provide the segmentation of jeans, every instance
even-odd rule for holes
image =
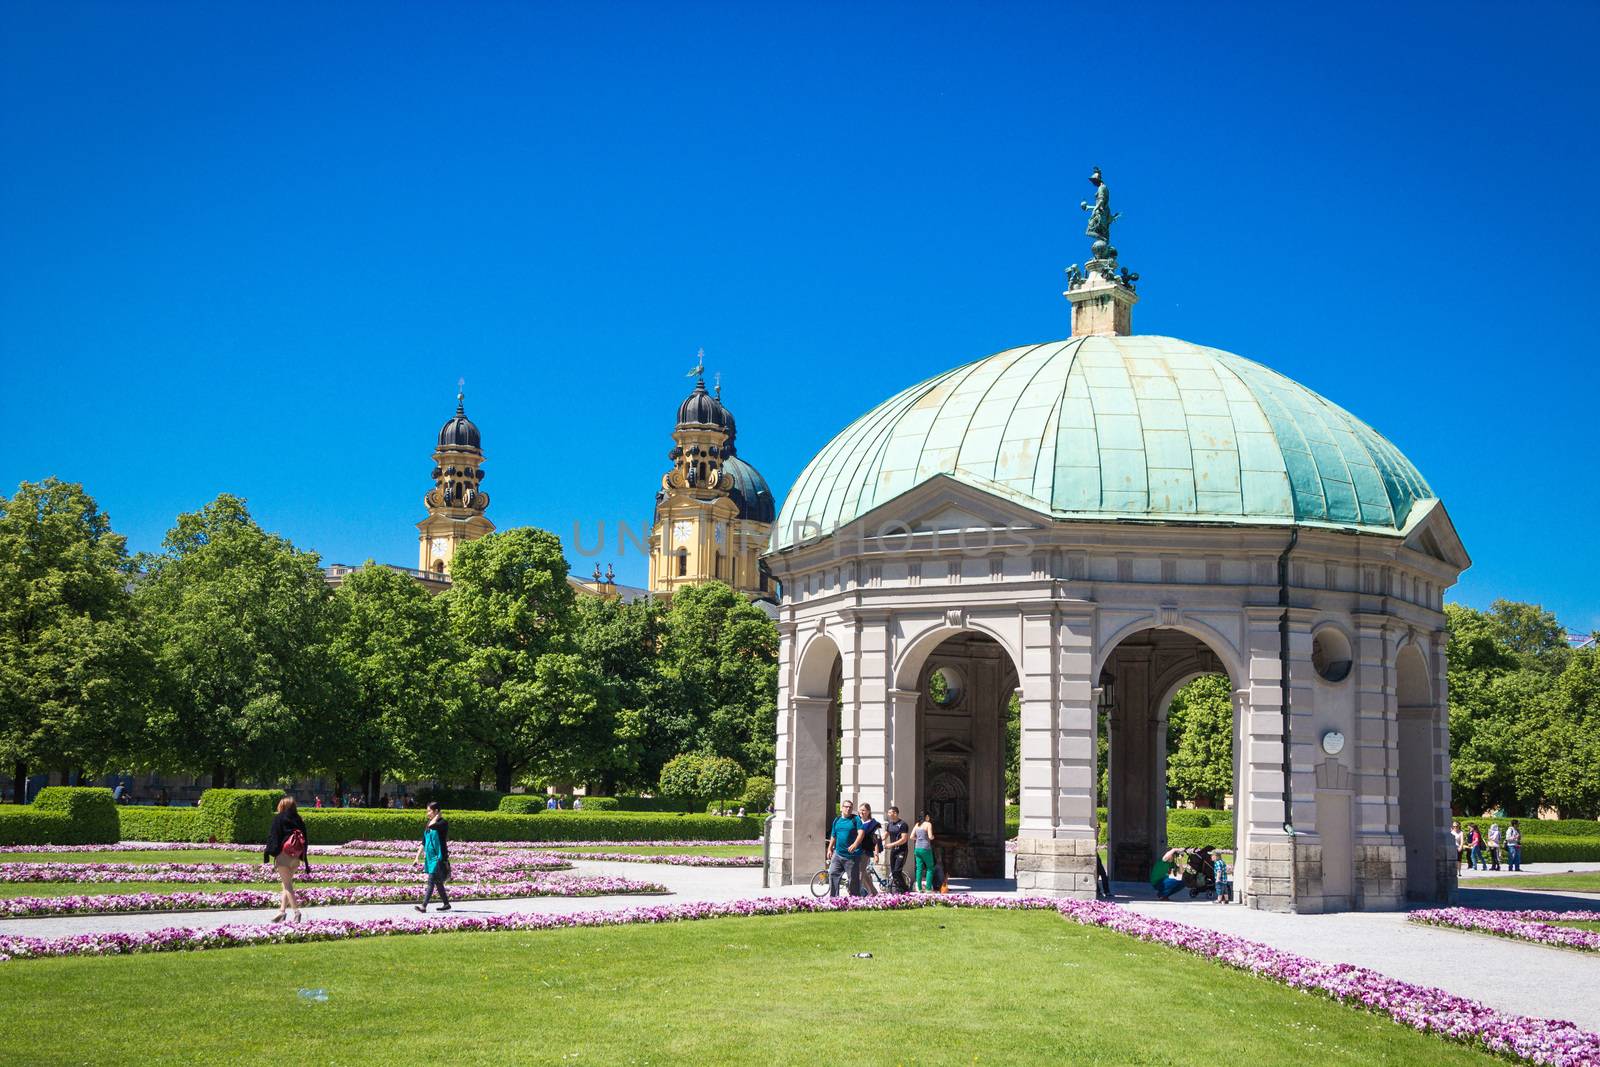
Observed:
[[[888,863],[891,886],[895,892],[903,893],[909,889],[906,881],[904,868],[908,853],[908,849],[902,848],[890,849]]]
[[[1487,869],[1483,862],[1483,851],[1481,846],[1470,848],[1469,859],[1469,869]]]
[[[1488,850],[1490,858],[1491,869],[1496,870],[1500,870],[1500,846],[1496,845],[1489,845]]]
[[[439,870],[429,873],[422,907],[427,907],[436,889],[442,905],[449,907],[449,901],[445,887],[444,870],[441,866]]]
[[[925,887],[929,892],[938,889],[933,884],[934,856],[931,849],[917,848],[914,853],[915,867],[915,887],[917,891],[923,891]]]
[[[1508,869],[1512,871],[1521,871],[1521,848],[1520,843],[1516,844],[1507,844],[1506,849],[1507,853]]]
[[[1158,897],[1162,899],[1167,899],[1183,888],[1183,880],[1176,878],[1166,877],[1158,889]]]
[[[861,894],[860,879],[860,869],[857,856],[844,852],[835,851],[830,859],[828,870],[829,882],[829,897],[839,896],[841,878],[848,876],[848,894],[854,897]]]

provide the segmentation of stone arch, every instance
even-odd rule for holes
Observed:
[[[1152,615],[1119,628],[1095,650],[1093,682],[1111,681],[1111,694],[1102,715],[1107,734],[1107,865],[1114,881],[1143,881],[1153,861],[1167,848],[1167,718],[1170,705],[1180,687],[1198,677],[1213,674],[1225,675],[1229,683],[1233,761],[1230,792],[1235,801],[1235,838],[1246,823],[1242,807],[1246,793],[1240,787],[1243,718],[1237,694],[1249,678],[1230,640],[1210,626],[1190,619],[1164,626]]]
[[[829,687],[838,662],[842,659],[841,650],[832,637],[823,629],[814,634],[802,646],[796,661],[792,694],[798,697],[811,697],[832,698],[836,691]]]
[[[1241,653],[1233,639],[1203,621],[1182,617],[1171,623],[1160,622],[1156,615],[1151,614],[1126,624],[1098,643],[1095,652],[1094,668],[1090,676],[1097,679],[1111,656],[1125,640],[1145,630],[1174,630],[1189,634],[1200,642],[1222,662],[1223,670],[1237,686],[1241,679],[1247,678],[1246,657]]]
[[[894,687],[908,690],[917,688],[921,679],[922,669],[935,650],[951,638],[968,633],[978,634],[991,639],[1005,651],[1018,678],[1022,676],[1021,656],[1007,635],[997,628],[980,621],[963,619],[957,625],[948,623],[931,628],[915,637],[895,655],[892,675]]]

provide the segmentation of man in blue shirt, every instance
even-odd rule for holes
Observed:
[[[860,870],[858,863],[863,836],[860,820],[855,816],[852,802],[844,801],[841,805],[841,815],[833,821],[827,839],[827,849],[829,884],[829,897],[836,897],[839,893],[841,877],[848,875],[848,891],[851,896],[861,895]]]

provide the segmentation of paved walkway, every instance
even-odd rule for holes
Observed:
[[[1437,986],[1513,1013],[1568,1020],[1600,1033],[1600,956],[1407,923],[1404,913],[1351,913],[1323,916],[1285,915],[1205,902],[1153,901],[1145,885],[1118,883],[1118,899],[1139,912],[1246,937],[1316,959],[1360,965],[1403,980]],[[578,861],[578,873],[615,875],[667,885],[669,895],[464,901],[455,905],[453,914],[572,913],[668,902],[693,902],[808,893],[801,885],[763,890],[760,870],[680,867],[648,864]],[[0,933],[52,937],[92,931],[130,931],[180,927],[203,929],[268,920],[273,909],[261,910],[0,920]],[[1462,905],[1505,908],[1600,908],[1600,895],[1470,887],[1473,878],[1463,873]],[[307,910],[307,916],[365,919],[415,914],[407,904],[323,906]],[[952,889],[989,894],[1015,892],[1014,881],[954,883]],[[1600,864],[1573,865],[1569,869],[1600,869]]]

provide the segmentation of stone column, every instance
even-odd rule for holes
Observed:
[[[774,817],[770,826],[767,859],[768,880],[773,886],[793,883],[795,876],[794,779],[795,769],[792,761],[794,714],[790,699],[796,628],[792,621],[778,622],[778,675],[774,781]]]
[[[1401,760],[1394,665],[1397,635],[1388,616],[1371,612],[1354,613],[1356,631],[1354,683],[1357,687],[1356,726],[1352,759],[1355,771],[1356,833],[1355,852],[1357,905],[1364,910],[1385,910],[1404,906],[1407,877],[1404,839],[1401,835],[1400,788]]]
[[[1024,615],[1023,681],[1022,819],[1017,858],[1017,884],[1020,892],[1093,899],[1095,889],[1096,821],[1096,711],[1093,694],[1094,608],[1086,605],[1049,613],[1034,610]],[[1041,758],[1040,749],[1047,749],[1049,758]]]
[[[920,813],[923,804],[920,781],[921,763],[921,735],[918,717],[919,693],[914,690],[895,689],[887,691],[890,711],[888,737],[889,741],[888,776],[885,805],[899,805],[903,820],[912,824]]]
[[[1247,818],[1238,831],[1245,848],[1247,880],[1239,885],[1247,905],[1265,910],[1293,911],[1295,847],[1283,828],[1289,812],[1284,805],[1283,737],[1279,626],[1282,609],[1274,605],[1246,607],[1249,705],[1241,739],[1243,746],[1242,764],[1249,791],[1244,813]]]
[[[1433,695],[1434,715],[1432,728],[1434,820],[1436,839],[1436,895],[1439,902],[1453,904],[1458,900],[1459,861],[1449,829],[1452,818],[1451,779],[1449,743],[1447,661],[1448,629],[1442,628],[1433,633],[1429,663]]]
[[[888,614],[857,612],[852,617],[856,667],[854,678],[854,787],[846,792],[858,802],[870,804],[874,814],[881,821],[889,801],[888,788],[891,776],[889,736],[891,708],[890,701]]]

